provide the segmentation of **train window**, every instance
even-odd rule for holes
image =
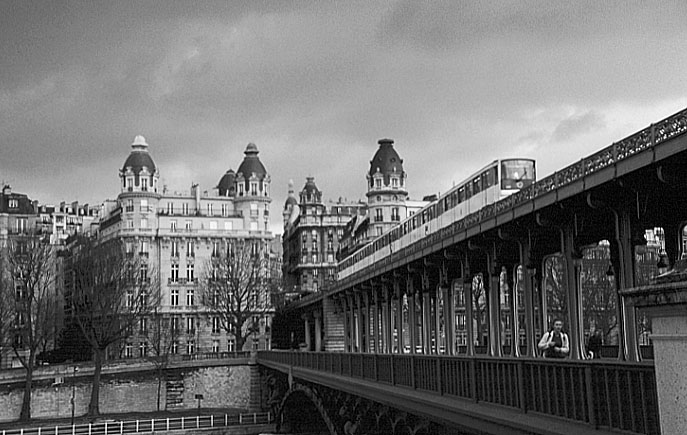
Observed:
[[[461,187],[458,191],[458,203],[461,203],[465,201],[465,187]]]
[[[473,194],[476,194],[482,191],[482,186],[481,179],[478,175],[478,177],[474,178],[472,182],[472,188]]]
[[[491,167],[493,168],[488,169],[486,173],[486,178],[488,187],[493,186],[496,184],[497,176],[497,168],[495,167]]]
[[[503,160],[501,163],[501,189],[520,189],[529,185],[535,180],[535,172],[534,161],[522,159],[523,160]]]
[[[473,193],[472,189],[472,185],[469,181],[465,186],[465,198],[466,200],[472,197]]]

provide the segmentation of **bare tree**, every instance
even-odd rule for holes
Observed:
[[[56,338],[57,301],[56,276],[56,251],[47,238],[35,234],[14,238],[8,241],[4,249],[3,280],[2,293],[0,303],[2,307],[2,335],[4,344],[11,348],[25,370],[26,374],[20,420],[25,422],[31,418],[31,395],[33,374],[36,363],[36,355],[40,352],[46,350],[47,345]]]
[[[218,252],[216,256],[207,260],[197,283],[201,302],[208,316],[217,318],[221,327],[226,333],[235,337],[237,350],[241,351],[249,336],[259,331],[259,320],[268,312],[271,305],[269,291],[271,287],[269,276],[269,252],[267,244],[259,239],[247,239],[229,243],[226,252]]]
[[[146,262],[138,256],[126,253],[120,240],[101,241],[80,235],[71,246],[68,267],[73,279],[72,302],[75,318],[93,350],[95,367],[88,411],[89,416],[99,416],[99,389],[102,366],[108,346],[121,344],[131,335],[134,327],[141,319],[150,315],[158,305],[160,300],[160,288],[154,271],[150,270]]]
[[[159,411],[161,407],[161,391],[162,383],[165,377],[165,371],[169,365],[174,351],[174,347],[180,336],[180,330],[177,324],[170,321],[170,317],[160,314],[156,308],[150,317],[150,325],[147,332],[148,336],[149,352],[147,358],[155,367],[158,384],[157,387],[157,410]]]

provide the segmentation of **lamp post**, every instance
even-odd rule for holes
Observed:
[[[75,382],[75,378],[76,374],[79,370],[77,366],[73,366],[72,380],[72,384],[71,405],[71,423],[72,427],[74,425],[75,409],[75,388],[76,390]]]

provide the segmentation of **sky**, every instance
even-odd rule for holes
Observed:
[[[256,143],[271,180],[273,233],[282,233],[282,210],[290,178],[299,192],[308,176],[313,176],[325,199],[362,199],[366,192],[365,175],[381,138],[392,138],[404,164],[411,199],[443,192],[495,158],[535,157],[540,179],[687,106],[687,1],[509,1],[259,1],[1,1],[0,10],[0,180],[41,203],[55,204],[62,201],[98,204],[119,194],[119,173],[136,135],[145,135],[163,183],[171,190],[188,190],[193,182],[210,191],[228,169],[237,170],[248,142]]]

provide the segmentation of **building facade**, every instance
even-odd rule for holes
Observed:
[[[269,229],[270,177],[258,156],[259,152],[254,143],[248,145],[237,171],[229,170],[221,177],[217,186],[210,192],[204,191],[196,184],[192,184],[189,192],[168,192],[159,185],[160,171],[153,160],[144,137],[137,136],[132,145],[132,149],[119,173],[120,192],[116,201],[107,203],[99,230],[99,237],[103,240],[117,238],[122,241],[128,254],[140,256],[147,270],[159,281],[161,296],[159,311],[181,335],[171,352],[182,354],[205,352],[241,351],[236,346],[236,338],[219,327],[218,319],[202,306],[198,292],[197,283],[211,260],[241,241],[249,240],[269,252],[269,245],[273,237]],[[131,336],[119,351],[122,357],[138,357],[147,355],[146,332],[142,326],[136,335]],[[260,331],[250,344],[264,349],[270,347],[269,330],[271,316],[266,314],[259,320]]]
[[[409,199],[407,187],[407,175],[403,167],[403,162],[393,145],[393,139],[381,139],[377,142],[379,146],[370,163],[370,167],[366,174],[367,188],[366,196],[367,200],[366,210],[347,223],[344,232],[339,253],[339,259],[345,258],[373,239],[385,233],[429,203],[425,200],[419,201]]]
[[[284,232],[282,240],[283,246],[283,266],[284,286],[291,294],[286,297],[296,297],[300,294],[321,291],[336,279],[336,271],[337,253],[346,225],[353,217],[365,212],[366,205],[360,202],[348,203],[340,198],[337,202],[330,201],[325,203],[322,198],[322,192],[317,188],[314,177],[307,177],[306,182],[296,199],[292,181],[289,186],[289,194],[285,202],[283,214]]]

